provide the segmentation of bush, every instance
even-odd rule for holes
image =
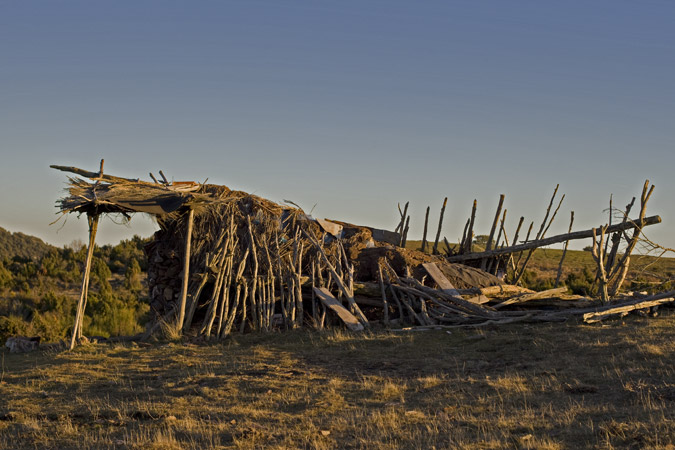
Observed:
[[[566,284],[568,287],[574,294],[586,296],[590,296],[594,295],[595,290],[594,286],[595,276],[588,268],[584,268],[583,273],[570,273],[566,280]]]
[[[526,270],[521,278],[521,282],[522,286],[535,291],[541,291],[550,289],[554,288],[555,280],[550,278],[541,278],[537,277],[536,273]]]

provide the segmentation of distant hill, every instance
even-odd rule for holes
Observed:
[[[0,227],[0,261],[4,259],[10,259],[16,256],[23,258],[28,258],[33,260],[42,258],[50,249],[55,248],[36,237],[19,232],[10,232]]]

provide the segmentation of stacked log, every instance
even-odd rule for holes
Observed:
[[[149,260],[148,271],[148,280],[150,304],[151,309],[157,313],[164,313],[175,307],[181,287],[181,262],[179,250],[176,246],[177,242],[166,239],[158,239],[156,234],[156,240],[147,245],[145,250]]]

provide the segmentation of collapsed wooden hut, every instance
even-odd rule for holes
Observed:
[[[149,302],[154,317],[147,329],[146,337],[162,327],[212,338],[224,338],[234,331],[266,331],[310,326],[322,329],[328,323],[343,324],[353,330],[362,330],[375,321],[399,327],[450,327],[495,325],[520,321],[563,321],[575,314],[590,322],[630,311],[651,308],[674,301],[675,291],[644,298],[617,298],[613,305],[604,304],[618,293],[642,227],[661,222],[658,216],[646,217],[646,203],[654,187],[645,182],[637,220],[627,219],[635,198],[617,224],[571,233],[550,238],[543,237],[558,209],[549,220],[553,197],[537,236],[524,242],[517,243],[522,217],[509,247],[505,229],[502,194],[485,250],[476,252],[472,246],[476,201],[459,245],[452,248],[446,240],[446,255],[439,255],[438,246],[445,203],[444,202],[432,254],[404,248],[409,224],[406,207],[401,211],[401,221],[394,232],[312,217],[290,201],[283,205],[228,187],[190,182],[169,182],[160,170],[161,181],[148,182],[103,174],[103,160],[98,173],[61,165],[51,167],[77,175],[69,178],[68,195],[57,202],[62,213],[86,214],[90,227],[88,251],[70,347],[80,338],[89,285],[89,272],[99,217],[103,214],[150,214],[160,226],[146,250],[149,264],[148,275]],[[598,267],[597,279],[603,304],[598,306],[592,299],[568,295],[564,287],[536,293],[513,285],[504,285],[495,275],[501,267],[512,266],[516,284],[535,248],[587,237],[593,237],[593,254]],[[627,241],[623,253],[618,253],[621,240]],[[426,243],[428,207],[422,249]],[[500,216],[499,232],[492,245]],[[522,264],[518,264],[524,252],[528,253]]]
[[[163,181],[148,182],[103,174],[103,162],[98,173],[71,167],[51,166],[79,176],[69,178],[68,195],[58,201],[58,207],[64,213],[87,214],[90,227],[89,248],[71,343],[71,348],[80,336],[87,294],[89,269],[99,217],[103,214],[123,214],[145,213],[154,216],[160,228],[146,249],[149,264],[148,279],[150,306],[156,317],[148,332],[156,330],[162,324],[172,324],[184,332],[191,330],[206,337],[223,338],[233,331],[267,331],[278,328],[291,329],[308,324],[321,328],[327,321],[336,320],[326,309],[331,310],[352,329],[364,329],[372,318],[389,320],[389,305],[356,296],[355,291],[381,292],[372,283],[384,277],[389,279],[409,271],[421,279],[425,263],[435,263],[443,276],[458,288],[477,288],[500,284],[498,279],[477,269],[449,263],[442,258],[398,247],[392,244],[400,242],[400,234],[336,221],[314,219],[294,204],[280,205],[254,195],[221,186],[191,182],[170,182],[162,175]],[[396,300],[398,323],[417,320],[424,324],[432,321],[419,319],[419,314],[429,315],[419,300],[402,294]],[[466,304],[469,313],[476,307]]]

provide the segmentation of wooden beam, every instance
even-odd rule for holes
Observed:
[[[441,291],[450,295],[454,296],[459,297],[460,295],[456,288],[452,284],[443,274],[435,263],[431,262],[422,264],[423,267],[436,283],[439,287]]]
[[[138,179],[133,179],[118,177],[110,175],[105,174],[101,174],[101,172],[94,172],[88,171],[74,167],[70,166],[50,165],[50,169],[51,168],[62,171],[71,173],[95,180],[99,179],[102,180],[116,182],[114,181],[138,182]]]
[[[449,262],[457,262],[473,260],[477,260],[482,258],[520,252],[526,250],[546,246],[571,240],[585,239],[593,236],[593,229],[589,229],[555,236],[548,238],[530,241],[522,244],[492,250],[488,252],[480,252],[454,256],[446,258]],[[607,228],[606,232],[610,233],[632,229],[640,226],[640,218],[623,223],[616,224]],[[662,220],[659,215],[648,217],[644,219],[644,226],[659,224]]]
[[[362,323],[352,314],[345,308],[342,305],[330,292],[326,287],[314,287],[313,290],[315,294],[325,306],[335,312],[350,330],[355,331],[363,331],[364,327]]]

